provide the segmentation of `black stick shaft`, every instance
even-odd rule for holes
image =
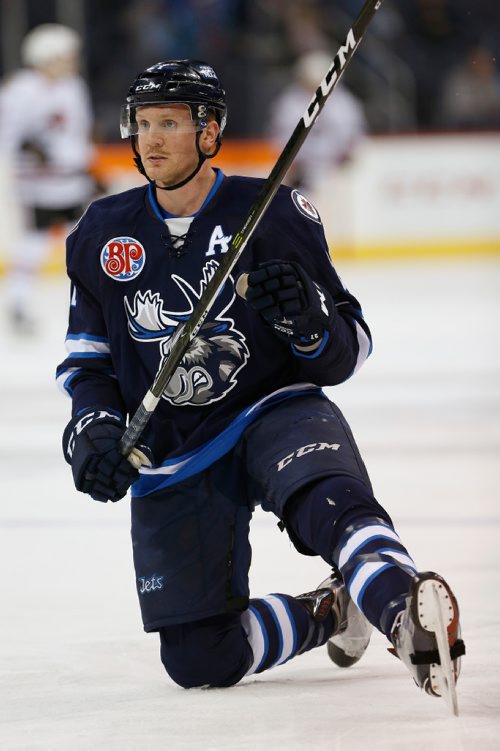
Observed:
[[[341,46],[303,115],[294,130],[251,208],[241,229],[236,233],[213,276],[203,292],[188,321],[180,325],[173,336],[169,355],[159,370],[151,387],[130,422],[122,438],[120,446],[123,454],[128,455],[137,442],[155,409],[164,391],[192,341],[203,324],[220,290],[223,286],[268,207],[316,119],[339,80],[358,46],[371,19],[382,3],[382,0],[367,0]]]

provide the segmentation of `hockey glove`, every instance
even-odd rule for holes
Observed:
[[[274,260],[261,263],[258,269],[240,277],[237,283],[237,290],[273,329],[276,335],[299,349],[311,350],[319,346],[326,332],[331,329],[335,312],[335,308],[330,294],[310,278],[298,263]],[[245,280],[248,287],[244,292]]]
[[[71,466],[76,489],[89,495],[95,500],[103,502],[111,501],[116,502],[125,496],[129,487],[139,476],[138,467],[142,464],[151,466],[148,447],[142,446],[136,448],[128,458],[122,455],[120,448],[120,442],[126,427],[125,423],[116,415],[105,410],[96,409],[74,417],[66,427],[63,437],[63,449],[66,460]]]

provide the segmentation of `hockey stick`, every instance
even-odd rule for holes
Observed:
[[[214,275],[201,295],[188,321],[178,327],[172,338],[169,355],[159,370],[150,389],[149,389],[125,431],[120,444],[122,454],[128,456],[138,440],[160,400],[164,391],[192,341],[197,334],[208,314],[214,301],[263,216],[326,101],[338,82],[358,46],[371,19],[382,4],[382,0],[366,0],[363,7],[312,98],[308,106],[289,139],[250,210],[242,227],[234,236]]]

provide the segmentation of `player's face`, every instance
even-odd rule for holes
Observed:
[[[194,170],[198,162],[198,156],[196,148],[196,127],[191,118],[191,112],[188,106],[183,104],[172,104],[167,106],[161,105],[141,107],[137,109],[136,116],[138,130],[137,143],[143,165],[149,178],[156,181],[160,185],[173,185],[180,181]]]

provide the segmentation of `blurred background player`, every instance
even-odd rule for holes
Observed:
[[[320,182],[331,173],[331,169],[346,162],[352,157],[357,146],[367,130],[367,126],[362,106],[351,92],[340,83],[336,87],[334,100],[322,111],[287,175],[286,184],[313,192]],[[326,51],[306,52],[295,64],[293,81],[278,97],[272,110],[269,134],[279,148],[283,147],[290,136],[291,130],[301,117],[306,106],[332,62],[332,55]]]
[[[8,316],[15,331],[26,334],[34,331],[37,311],[34,299],[34,287],[38,273],[54,241],[53,232],[55,227],[70,227],[76,223],[91,198],[93,186],[89,171],[93,155],[91,136],[92,114],[87,86],[78,72],[81,43],[79,35],[72,29],[59,24],[43,24],[29,31],[20,49],[24,67],[6,79],[0,91],[0,146],[14,176],[14,190],[22,211],[22,235],[15,247],[9,249],[11,262],[7,285]]]

